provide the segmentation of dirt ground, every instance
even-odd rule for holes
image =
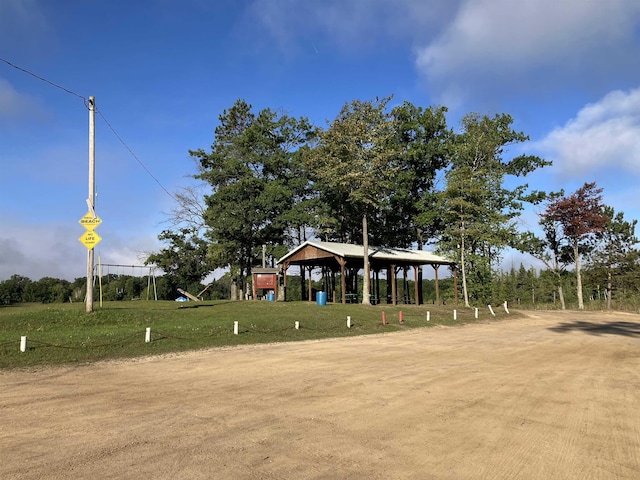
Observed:
[[[80,366],[0,372],[0,479],[551,479],[640,479],[640,315],[564,312],[534,312],[522,318],[450,328],[437,327],[381,335],[310,342],[214,349],[200,352]]]

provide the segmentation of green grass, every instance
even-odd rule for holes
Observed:
[[[451,325],[475,322],[474,310],[457,306],[457,321],[453,320],[453,306],[380,305],[376,306],[329,304],[322,306],[306,302],[241,302],[219,301],[183,304],[172,302],[107,302],[90,314],[85,313],[84,304],[26,305],[0,307],[0,368],[10,368],[92,362],[100,360],[142,356],[214,347],[256,343],[283,342],[389,332],[436,325]],[[496,317],[491,317],[487,309],[481,308],[478,321],[507,317],[502,308],[495,308]],[[20,336],[27,336],[27,348],[25,352],[19,352]],[[151,327],[151,343],[145,343],[145,329]],[[239,335],[233,333],[233,321],[239,321]],[[346,323],[347,316],[351,317],[352,328],[348,329]],[[382,324],[382,312],[386,313],[387,325]],[[399,323],[399,311],[403,312],[403,324]],[[296,320],[301,325],[297,331],[294,327]],[[429,310],[430,322],[425,321]]]

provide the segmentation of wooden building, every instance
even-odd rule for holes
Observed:
[[[319,267],[328,274],[325,287],[335,303],[336,281],[336,274],[340,275],[341,302],[358,301],[357,275],[364,267],[364,246],[332,242],[307,241],[288,253],[277,262],[281,266],[284,285],[286,289],[286,272],[290,266],[298,266],[309,270],[309,300],[312,300],[311,285],[311,270]],[[371,296],[375,303],[380,301],[379,272],[388,271],[391,285],[391,295],[387,294],[392,305],[398,303],[397,290],[397,276],[400,270],[406,271],[413,268],[414,279],[418,279],[419,266],[430,265],[435,269],[436,289],[436,300],[439,304],[438,269],[443,265],[453,268],[455,296],[457,299],[457,282],[455,262],[427,251],[395,248],[369,247],[368,254],[371,272],[373,276],[371,284]],[[415,281],[414,286],[414,300],[417,305],[421,297],[420,282]]]

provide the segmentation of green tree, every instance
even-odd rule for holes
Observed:
[[[596,235],[596,247],[590,254],[590,267],[598,277],[603,279],[606,284],[606,308],[611,310],[611,301],[613,294],[614,285],[624,285],[625,281],[630,274],[637,274],[637,264],[640,257],[640,253],[636,247],[638,239],[635,235],[635,228],[637,224],[637,220],[628,221],[624,220],[624,212],[616,212],[611,206],[604,206],[603,215],[608,218],[602,231]]]
[[[571,247],[570,254],[575,265],[576,283],[576,290],[579,309],[584,309],[581,270],[581,257],[593,244],[595,236],[603,232],[606,224],[610,219],[606,216],[601,194],[602,189],[597,187],[595,182],[586,183],[574,193],[557,199],[548,204],[546,209],[542,216],[542,222],[553,222],[561,228],[562,234]]]
[[[396,134],[395,138],[398,145],[398,157],[395,161],[398,167],[393,191],[380,208],[382,224],[373,225],[380,233],[378,241],[380,245],[399,247],[410,247],[415,243],[420,251],[424,245],[437,237],[442,227],[441,217],[436,214],[437,196],[435,189],[437,174],[450,164],[452,133],[446,122],[446,107],[434,107],[422,108],[405,101],[402,105],[393,108],[391,113],[395,123]],[[418,281],[422,282],[422,268],[418,269]],[[419,302],[422,303],[422,289],[419,289]]]
[[[384,237],[381,244],[398,247],[409,247],[416,242],[420,250],[426,242],[434,238],[439,231],[440,225],[438,216],[434,214],[435,196],[434,188],[437,174],[450,163],[452,134],[446,123],[446,107],[435,107],[422,108],[405,101],[402,105],[395,107],[391,112],[396,132],[395,140],[398,144],[396,150],[398,157],[393,161],[397,166],[393,190],[387,199]]]
[[[43,303],[62,303],[67,302],[72,292],[71,284],[68,281],[50,277],[44,277],[39,280],[30,284],[28,289],[30,300]]]
[[[362,227],[362,241],[364,248],[363,304],[370,304],[370,278],[368,252],[368,219],[378,215],[380,207],[392,191],[399,170],[394,162],[398,158],[399,148],[395,140],[396,130],[392,115],[386,110],[391,97],[386,98],[367,101],[355,100],[344,105],[337,117],[333,120],[327,129],[321,133],[318,145],[308,157],[308,165],[318,183],[318,187],[323,190],[323,198],[332,198],[332,204],[336,205],[336,198],[340,203],[335,210],[338,214],[338,228],[344,229],[348,221],[360,216]],[[358,229],[351,223],[352,230]]]
[[[198,283],[208,275],[213,269],[207,255],[207,242],[200,237],[196,229],[188,228],[183,228],[178,231],[165,230],[159,235],[159,239],[167,244],[167,247],[156,253],[149,255],[144,264],[149,265],[155,265],[164,271],[174,288],[179,287],[186,289],[193,283]],[[139,294],[137,287],[129,294],[134,295]],[[125,285],[119,285],[120,290],[124,290]]]
[[[201,149],[189,152],[200,164],[200,172],[197,178],[205,181],[211,186],[212,194],[205,197],[206,205],[205,220],[207,228],[206,235],[209,241],[208,255],[213,267],[229,267],[234,277],[238,275],[240,289],[244,290],[245,279],[250,276],[251,269],[259,254],[262,244],[271,247],[289,243],[292,233],[309,219],[291,214],[295,204],[306,198],[308,181],[301,167],[301,157],[308,144],[313,141],[316,129],[304,118],[297,119],[265,109],[256,115],[249,104],[239,99],[229,110],[225,110],[219,117],[220,123],[215,130],[215,138],[209,153]]]
[[[28,291],[33,282],[29,278],[14,274],[8,279],[0,283],[0,304],[6,305],[30,301],[27,297]]]
[[[571,247],[562,233],[561,223],[541,213],[538,224],[542,227],[543,237],[540,238],[530,233],[528,243],[529,253],[543,262],[548,272],[553,278],[553,285],[557,293],[562,311],[566,308],[564,289],[564,278],[567,266],[572,262]],[[550,203],[559,197],[562,193],[557,194],[550,194],[548,198]]]
[[[528,185],[515,180],[551,163],[531,155],[520,155],[508,160],[502,158],[508,146],[528,141],[528,136],[512,129],[513,118],[505,113],[492,117],[469,114],[462,119],[462,131],[456,138],[451,168],[446,173],[446,186],[440,198],[440,214],[444,221],[444,231],[440,245],[441,250],[456,257],[461,268],[463,293],[465,305],[469,306],[469,283],[472,288],[472,296],[479,300],[489,300],[494,267],[499,263],[501,252],[508,246],[523,250],[526,237],[522,236],[516,226],[516,220],[526,203],[539,203],[544,197],[544,193],[528,190]],[[507,187],[515,183],[516,187]]]

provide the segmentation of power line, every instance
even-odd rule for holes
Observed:
[[[95,109],[115,136],[131,155],[147,173],[172,199],[178,202],[178,199],[168,191],[143,163],[121,137],[99,109]],[[14,68],[39,80],[44,82],[69,94],[82,99],[88,108],[88,99],[85,97],[73,91],[55,83],[28,70],[18,66],[7,60],[0,57],[0,61],[1,61]]]
[[[73,95],[84,100],[85,104],[87,102],[87,98],[75,92],[55,83],[44,78],[32,72],[18,66],[12,63],[5,59],[0,58],[0,62],[1,61],[14,68],[22,72],[32,76],[37,79],[42,81],[54,87],[64,91],[69,94]]]
[[[110,123],[105,117],[99,109],[96,109],[97,112],[111,130],[116,137],[128,151],[131,155],[147,173],[167,194],[174,200],[178,202],[177,198],[166,189],[162,184],[150,171],[121,137]]]

